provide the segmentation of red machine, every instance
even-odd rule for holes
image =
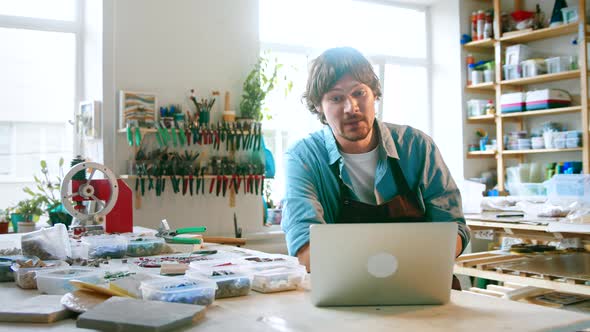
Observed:
[[[104,217],[104,230],[108,233],[124,233],[133,231],[133,215],[132,192],[128,185],[121,179],[116,179],[113,172],[103,165],[92,162],[83,162],[72,167],[64,177],[62,184],[61,194],[64,207],[71,215],[79,221],[79,225],[83,226],[95,224]],[[82,202],[93,202],[97,205],[95,211],[89,211],[88,205]],[[92,179],[97,171],[104,173],[104,179]],[[86,179],[80,180],[73,178],[82,176],[82,173]],[[90,171],[90,175],[86,177],[87,172]]]

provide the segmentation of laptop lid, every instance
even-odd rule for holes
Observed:
[[[420,222],[415,223],[343,224],[326,224],[312,225],[310,231],[310,261],[312,302],[318,306],[387,305],[414,305],[441,304],[449,302],[457,232],[457,224],[453,222]]]

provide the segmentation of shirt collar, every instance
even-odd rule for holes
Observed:
[[[375,119],[376,126],[374,127],[379,131],[380,137],[380,144],[386,152],[387,156],[392,158],[399,159],[399,156],[394,142],[389,129],[385,124]],[[329,164],[332,165],[338,161],[342,158],[342,156],[338,148],[337,142],[331,129],[328,125],[324,125],[323,131],[325,146],[327,150],[329,157]]]

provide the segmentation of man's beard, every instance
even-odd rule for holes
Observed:
[[[358,121],[359,126],[354,129],[347,129],[346,122],[342,124],[341,132],[340,136],[344,138],[349,141],[354,142],[364,140],[371,132],[371,127],[368,123],[366,118],[363,117],[359,119],[352,119],[348,120],[349,124],[351,122]]]

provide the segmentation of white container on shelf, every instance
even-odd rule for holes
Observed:
[[[566,141],[566,148],[576,148],[581,146],[581,140],[579,137],[576,137],[572,138],[567,138]]]
[[[578,21],[578,7],[576,6],[569,6],[561,9],[564,24],[566,24],[573,23]]]
[[[508,65],[516,65],[525,60],[530,58],[531,51],[529,46],[524,44],[518,44],[516,45],[508,46],[505,51],[505,63]],[[499,59],[496,60],[499,61]]]
[[[509,80],[518,79],[522,77],[521,65],[520,64],[516,64],[510,65],[512,64],[507,64],[503,66],[504,74],[504,80]]]
[[[559,57],[554,57],[545,59],[546,66],[548,74],[564,72],[570,70],[571,66],[570,61],[571,63],[571,57],[567,56],[557,56]]]
[[[521,66],[522,76],[524,78],[532,77],[548,73],[547,72],[547,68],[544,59],[530,59],[520,62]]]
[[[467,103],[468,117],[481,116],[486,114],[486,112],[485,108],[487,104],[487,100],[479,99],[471,99],[473,100],[468,100]]]

